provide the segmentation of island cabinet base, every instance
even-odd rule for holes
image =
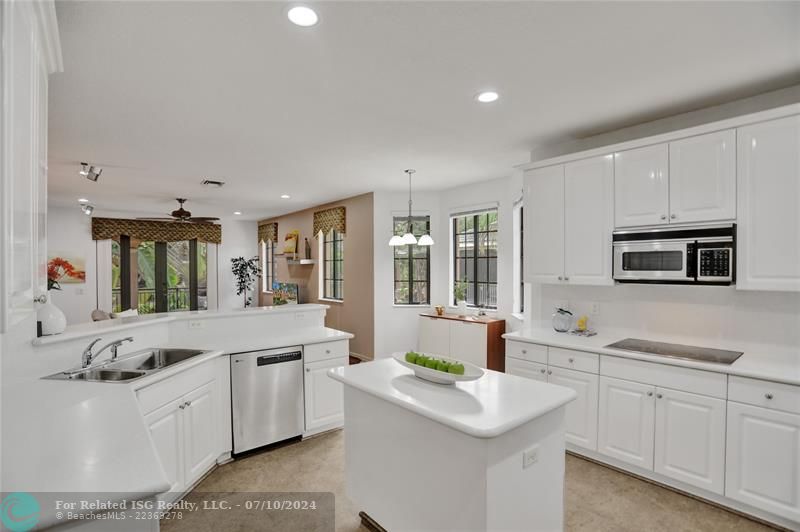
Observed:
[[[408,530],[457,530],[462,531],[496,530],[562,531],[564,515],[563,504],[565,465],[565,407],[560,407],[493,438],[474,437],[350,386],[344,386],[346,479],[348,495],[377,525],[392,532]],[[530,464],[523,467],[526,455]],[[441,399],[448,403],[447,393]],[[482,408],[476,401],[474,409]]]

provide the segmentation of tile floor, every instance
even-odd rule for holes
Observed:
[[[566,482],[566,531],[583,532],[708,531],[767,531],[771,528],[710,505],[568,454]],[[335,498],[335,531],[340,532],[364,532],[357,515],[359,510],[345,495],[344,478],[344,432],[334,431],[307,440],[251,455],[220,467],[213,471],[186,499],[201,498],[200,492],[333,491]],[[167,532],[200,532],[221,530],[210,514],[194,513],[191,518],[180,521],[162,521],[162,531]],[[276,529],[274,524],[267,527],[265,522],[231,512],[225,523],[225,531],[252,531]],[[282,532],[295,528],[289,523],[281,523]]]

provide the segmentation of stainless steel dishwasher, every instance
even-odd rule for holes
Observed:
[[[230,358],[233,432],[233,452],[239,453],[286,439],[301,435],[304,428],[303,385],[303,351],[301,345],[278,349],[232,354]]]

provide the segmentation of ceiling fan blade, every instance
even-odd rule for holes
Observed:
[[[137,220],[156,221],[178,221],[174,218],[168,217],[138,217]]]
[[[192,218],[188,218],[188,220],[193,222],[200,223],[217,221],[220,219],[217,217],[190,217]]]

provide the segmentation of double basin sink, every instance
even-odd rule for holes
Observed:
[[[210,352],[203,350],[168,348],[151,348],[143,351],[133,353],[105,363],[87,368],[67,371],[44,377],[48,379],[103,382],[125,382],[145,376],[205,353]]]

